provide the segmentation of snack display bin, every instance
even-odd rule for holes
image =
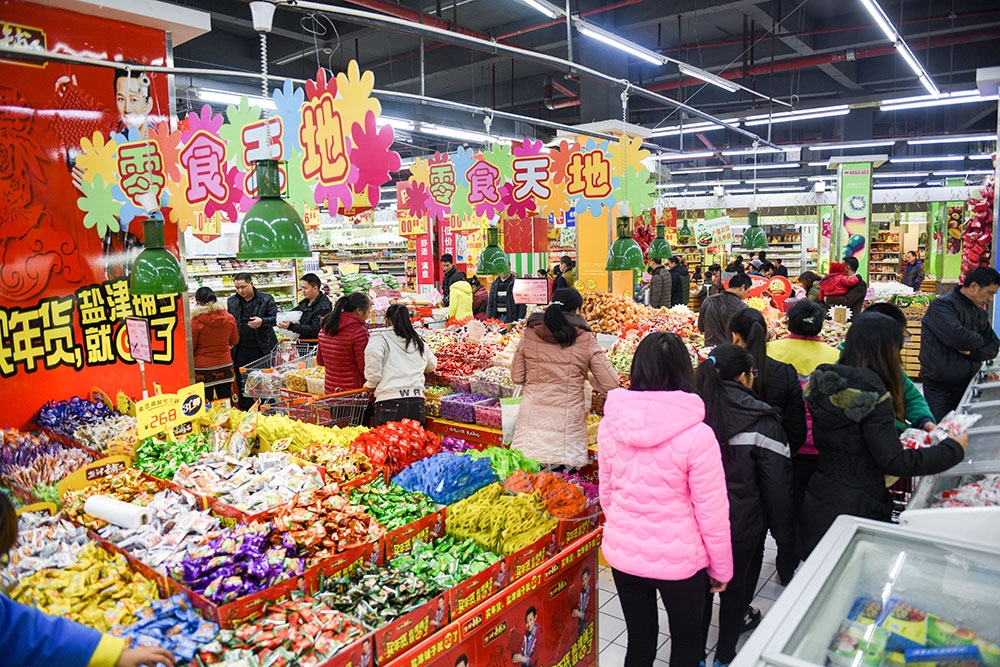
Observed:
[[[935,626],[926,637],[950,627],[983,652],[983,665],[997,664],[997,635],[1000,630],[1000,548],[981,542],[978,533],[968,532],[964,538],[948,537],[850,516],[839,516],[733,661],[731,667],[833,665],[843,664],[874,667],[889,664],[887,647],[878,648],[831,655],[833,645],[843,649],[842,637],[849,646],[852,637],[844,631],[844,621],[867,600],[884,610],[910,609],[914,615],[908,620]],[[892,634],[896,642],[905,643],[906,639]]]

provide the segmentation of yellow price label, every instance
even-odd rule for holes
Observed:
[[[37,502],[25,506],[18,509],[15,513],[19,516],[24,513],[46,511],[51,515],[55,515],[58,510],[57,506],[51,502]]]
[[[131,457],[119,455],[102,458],[75,471],[65,478],[58,484],[57,489],[60,498],[69,490],[79,490],[85,488],[96,479],[118,475],[131,465]]]
[[[352,275],[360,273],[360,267],[358,264],[350,263],[340,263],[337,265],[339,272],[343,275]]]
[[[176,427],[193,421],[203,415],[205,410],[204,383],[197,383],[172,394],[163,394],[144,399],[136,403],[137,435],[139,439],[160,434],[172,433]]]

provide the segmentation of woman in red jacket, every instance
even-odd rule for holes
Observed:
[[[318,336],[319,344],[316,363],[325,367],[325,390],[327,394],[361,388],[365,385],[365,351],[369,338],[369,333],[363,324],[369,314],[371,302],[368,296],[360,292],[354,292],[337,300],[331,313],[324,319]]]
[[[234,375],[233,360],[231,350],[239,341],[238,327],[234,317],[222,306],[218,303],[216,293],[209,287],[200,287],[195,294],[197,305],[191,312],[191,330],[195,376],[196,381],[205,383],[205,400],[230,398],[232,394]]]

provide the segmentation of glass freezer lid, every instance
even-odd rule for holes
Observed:
[[[950,471],[941,474],[923,477],[911,497],[907,510],[935,508],[976,507],[993,507],[1000,506],[1000,473],[978,474],[956,474]]]
[[[989,429],[980,426],[985,423],[993,423],[993,420],[1000,420],[1000,404],[980,410],[976,410],[974,405],[970,405],[968,412],[984,415],[969,431],[969,443],[963,461],[944,472],[948,474],[960,474],[1000,472],[1000,421],[995,422],[999,425]]]
[[[857,531],[793,630],[779,638],[764,651],[764,663],[792,665],[830,665],[834,667],[874,667],[903,663],[903,650],[917,646],[970,644],[979,648],[986,666],[1000,664],[1000,555],[896,533],[891,534],[863,529]]]

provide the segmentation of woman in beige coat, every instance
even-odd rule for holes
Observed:
[[[585,386],[589,373],[594,387],[605,392],[618,387],[619,378],[586,322],[578,313],[582,303],[581,295],[575,289],[563,288],[556,290],[544,314],[537,313],[528,318],[526,328],[513,360],[511,373],[514,384],[523,385],[523,397],[511,446],[543,464],[581,467],[588,463]]]

